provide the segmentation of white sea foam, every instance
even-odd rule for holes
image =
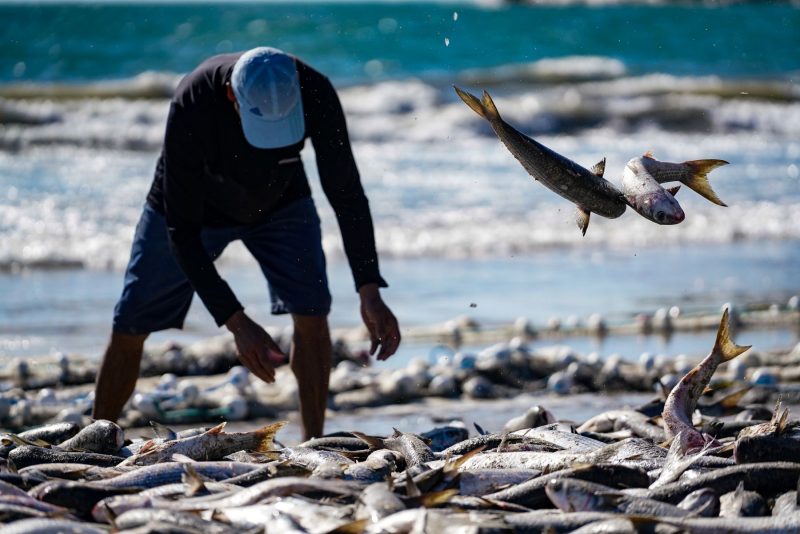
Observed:
[[[586,238],[581,236],[574,222],[574,206],[532,180],[501,143],[486,122],[466,107],[448,87],[421,80],[388,81],[371,85],[342,88],[340,92],[364,185],[370,198],[380,253],[398,257],[484,257],[526,253],[549,247],[605,246],[626,247],[765,239],[800,240],[800,140],[800,102],[795,89],[775,81],[758,85],[709,79],[650,76],[631,78],[621,72],[612,80],[499,89],[493,95],[502,115],[516,127],[560,153],[588,167],[606,156],[608,180],[615,181],[626,161],[649,150],[667,162],[716,157],[732,163],[711,173],[712,185],[729,209],[710,204],[685,187],[678,196],[688,219],[675,227],[659,227],[629,211],[616,221],[593,216]],[[43,98],[3,99],[0,119],[0,268],[31,265],[44,266],[125,267],[134,227],[152,178],[168,108],[167,99],[113,98]],[[338,228],[317,183],[311,146],[303,154],[323,219],[326,250],[331,258],[342,257]],[[233,248],[224,261],[240,262],[246,253]]]

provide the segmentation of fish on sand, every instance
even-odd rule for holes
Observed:
[[[593,212],[607,218],[616,218],[624,214],[627,204],[621,191],[609,181],[603,178],[605,167],[605,159],[601,161],[590,170],[561,155],[520,132],[502,119],[490,95],[484,90],[482,100],[454,86],[455,91],[464,102],[480,116],[488,121],[501,141],[532,177],[560,196],[574,203],[577,207],[576,222],[584,235],[588,227],[590,214]]]
[[[680,435],[684,441],[683,448],[685,452],[690,453],[698,451],[714,439],[695,429],[691,417],[697,405],[698,399],[704,391],[719,364],[729,361],[748,350],[752,346],[738,346],[730,338],[729,312],[726,307],[721,319],[715,343],[711,352],[679,381],[669,394],[665,403],[662,415],[667,438],[674,438]]]

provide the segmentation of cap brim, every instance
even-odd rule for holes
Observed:
[[[305,125],[302,100],[298,99],[297,105],[285,116],[280,118],[266,119],[241,109],[240,114],[241,122],[245,138],[251,145],[257,148],[268,149],[285,147],[299,143],[305,136]]]

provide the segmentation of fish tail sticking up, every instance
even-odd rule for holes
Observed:
[[[702,160],[696,160],[684,162],[689,166],[691,172],[690,177],[686,180],[685,184],[690,188],[708,200],[721,206],[727,206],[717,195],[712,189],[707,176],[709,172],[718,167],[728,164],[728,161],[713,159],[706,159]]]
[[[256,431],[256,437],[260,440],[256,448],[256,452],[264,453],[272,451],[274,447],[273,441],[276,433],[279,430],[287,424],[287,421],[280,421],[275,423],[267,425]]]
[[[454,85],[454,89],[459,96],[472,110],[485,119],[492,121],[498,120],[500,117],[499,113],[495,105],[488,92],[484,91],[482,100],[467,92],[460,89]]]
[[[721,362],[729,361],[750,349],[752,346],[738,346],[731,340],[730,335],[729,312],[727,307],[723,314],[718,331],[716,340],[713,351],[721,356]]]

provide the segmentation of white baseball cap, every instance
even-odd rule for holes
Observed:
[[[304,138],[305,126],[299,77],[294,59],[280,50],[269,47],[258,47],[244,53],[235,63],[231,77],[231,87],[238,103],[243,130],[245,137],[250,144],[258,148],[278,148],[296,144]]]

